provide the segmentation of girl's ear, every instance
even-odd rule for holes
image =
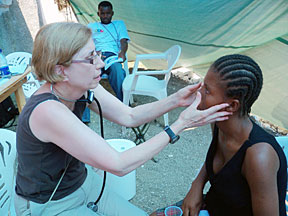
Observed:
[[[226,109],[226,111],[234,113],[238,111],[240,108],[240,103],[238,99],[232,99],[229,103],[229,105]]]

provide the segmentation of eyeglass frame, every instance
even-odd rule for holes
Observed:
[[[91,56],[86,59],[80,60],[71,60],[71,63],[88,63],[94,65],[95,65],[96,61],[95,61],[98,56],[101,60],[102,56],[102,51],[95,51],[96,53],[96,55]]]

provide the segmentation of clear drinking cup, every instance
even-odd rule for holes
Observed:
[[[182,216],[183,212],[182,209],[176,206],[170,206],[166,208],[164,214],[165,212],[165,216]]]

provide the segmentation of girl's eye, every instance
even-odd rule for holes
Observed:
[[[204,91],[205,89],[205,94],[209,94],[210,93],[208,89],[205,87]]]

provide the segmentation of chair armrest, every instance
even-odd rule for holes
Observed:
[[[166,57],[165,53],[157,53],[153,54],[141,54],[136,55],[136,57],[133,69],[132,74],[139,72],[138,71],[139,62],[142,60],[157,59],[166,59]]]
[[[165,53],[153,53],[155,54],[151,53],[153,54],[144,54],[136,55],[136,61],[138,58],[138,60],[153,59],[165,59]]]
[[[136,70],[135,75],[164,75],[168,73],[170,71],[164,70],[160,70],[162,71],[137,71]]]
[[[127,77],[129,74],[129,70],[127,56],[125,62],[123,62],[123,64],[126,75]]]

